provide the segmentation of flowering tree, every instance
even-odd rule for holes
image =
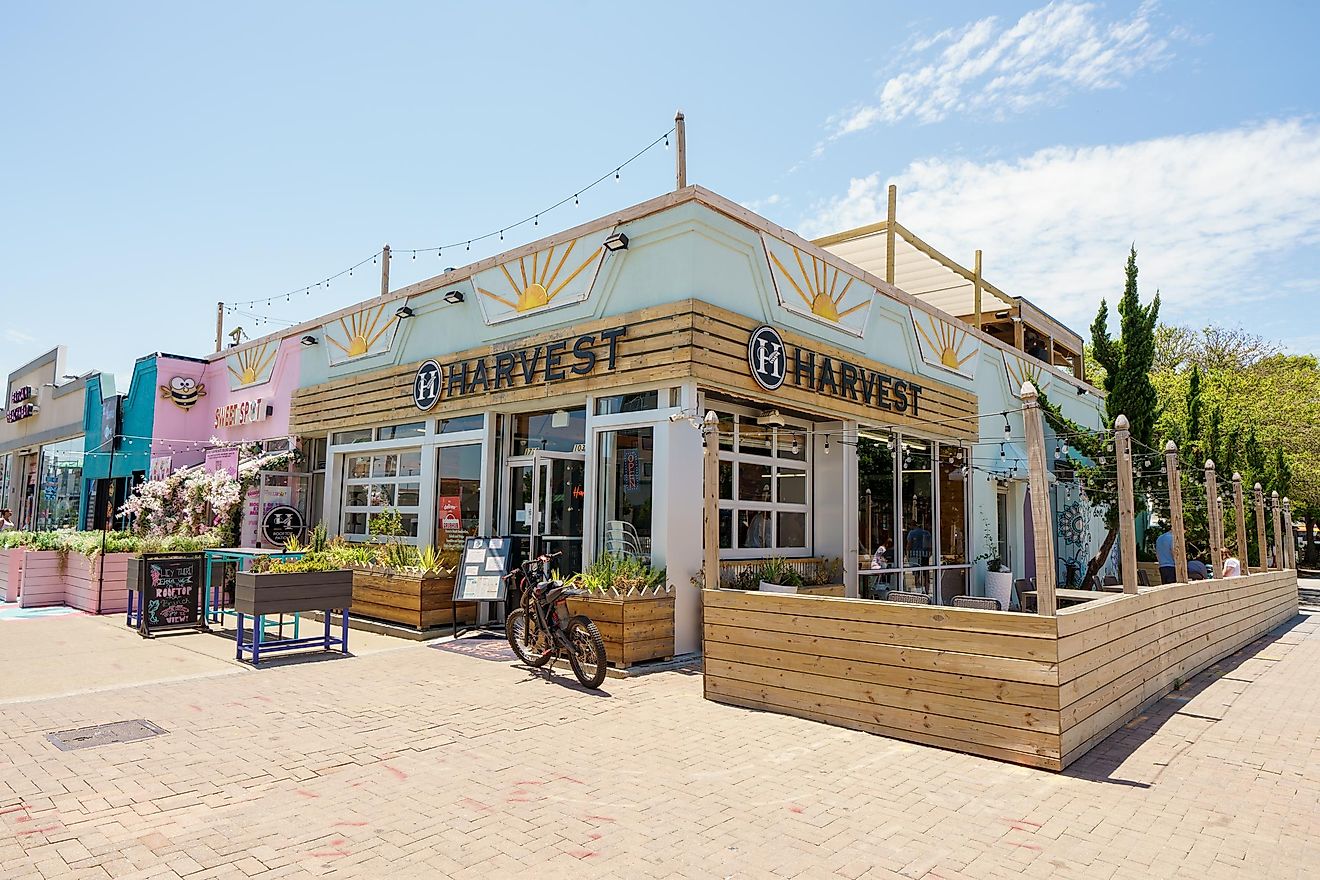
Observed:
[[[120,511],[134,517],[134,531],[140,535],[161,537],[180,534],[199,535],[213,528],[227,523],[242,497],[239,480],[224,471],[208,473],[199,468],[179,470],[163,479],[149,481],[138,485]]]

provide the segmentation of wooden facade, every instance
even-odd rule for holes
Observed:
[[[782,713],[1051,770],[1061,770],[1142,709],[1197,672],[1227,656],[1296,614],[1298,603],[1295,571],[1149,588],[1136,595],[1116,594],[1050,616],[721,590],[704,592],[705,695],[710,700]]]
[[[842,377],[842,364],[918,386],[921,390],[915,413],[879,407],[855,387],[830,394],[786,383],[776,391],[766,391],[757,384],[748,367],[748,340],[760,322],[697,300],[689,299],[562,327],[437,358],[447,378],[450,365],[481,363],[484,374],[494,378],[502,355],[591,336],[595,340],[581,349],[595,355],[593,369],[579,374],[566,369],[563,377],[547,381],[544,368],[536,381],[525,382],[520,375],[506,388],[491,380],[478,393],[445,394],[428,415],[528,403],[551,397],[647,383],[696,378],[706,384],[763,403],[769,402],[826,416],[917,428],[936,437],[973,438],[977,435],[977,400],[974,394],[876,362],[809,337],[781,330],[785,344],[812,353],[819,370],[827,357]],[[419,412],[412,400],[413,379],[421,362],[393,366],[299,389],[293,398],[290,431],[309,436],[418,418]],[[608,340],[601,334],[624,328],[616,340]],[[612,368],[607,367],[611,346],[615,346]]]

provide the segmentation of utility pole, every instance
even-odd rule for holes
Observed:
[[[391,249],[389,245],[385,244],[382,249],[381,256],[381,285],[380,296],[384,298],[388,296],[391,253]]]
[[[216,342],[215,349],[217,352],[221,350],[223,343],[224,311],[224,302],[217,302],[216,327]]]
[[[680,109],[675,115],[675,129],[676,149],[675,158],[676,190],[683,190],[687,185],[685,117]]]

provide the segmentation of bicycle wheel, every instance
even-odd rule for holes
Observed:
[[[584,686],[590,688],[598,688],[603,682],[606,676],[606,658],[603,640],[595,624],[584,616],[576,616],[570,622],[568,636],[570,646],[569,661],[575,675]]]
[[[510,611],[506,623],[506,634],[510,645],[520,660],[524,663],[535,668],[543,667],[549,660],[551,655],[549,650],[542,650],[539,644],[540,640],[535,631],[535,626],[530,620],[525,610],[521,608]]]

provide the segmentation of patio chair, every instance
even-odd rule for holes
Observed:
[[[1151,586],[1147,572],[1145,570],[1139,569],[1137,573],[1137,580],[1138,586],[1142,586],[1147,587]]]
[[[885,601],[918,605],[931,605],[931,597],[927,594],[923,593],[895,590],[890,590],[885,595]]]
[[[640,540],[634,527],[626,521],[612,520],[606,522],[604,548],[607,553],[633,558],[645,559],[645,555],[642,550]]]
[[[1119,586],[1120,583],[1117,577],[1113,575],[1103,575],[1102,587]]]
[[[1026,610],[1022,597],[1026,593],[1035,589],[1034,579],[1020,578],[1014,581],[1013,594],[1010,603],[1009,610]]]
[[[952,598],[952,607],[959,608],[966,608],[997,611],[1002,610],[1000,602],[997,598],[965,595],[960,595]]]

